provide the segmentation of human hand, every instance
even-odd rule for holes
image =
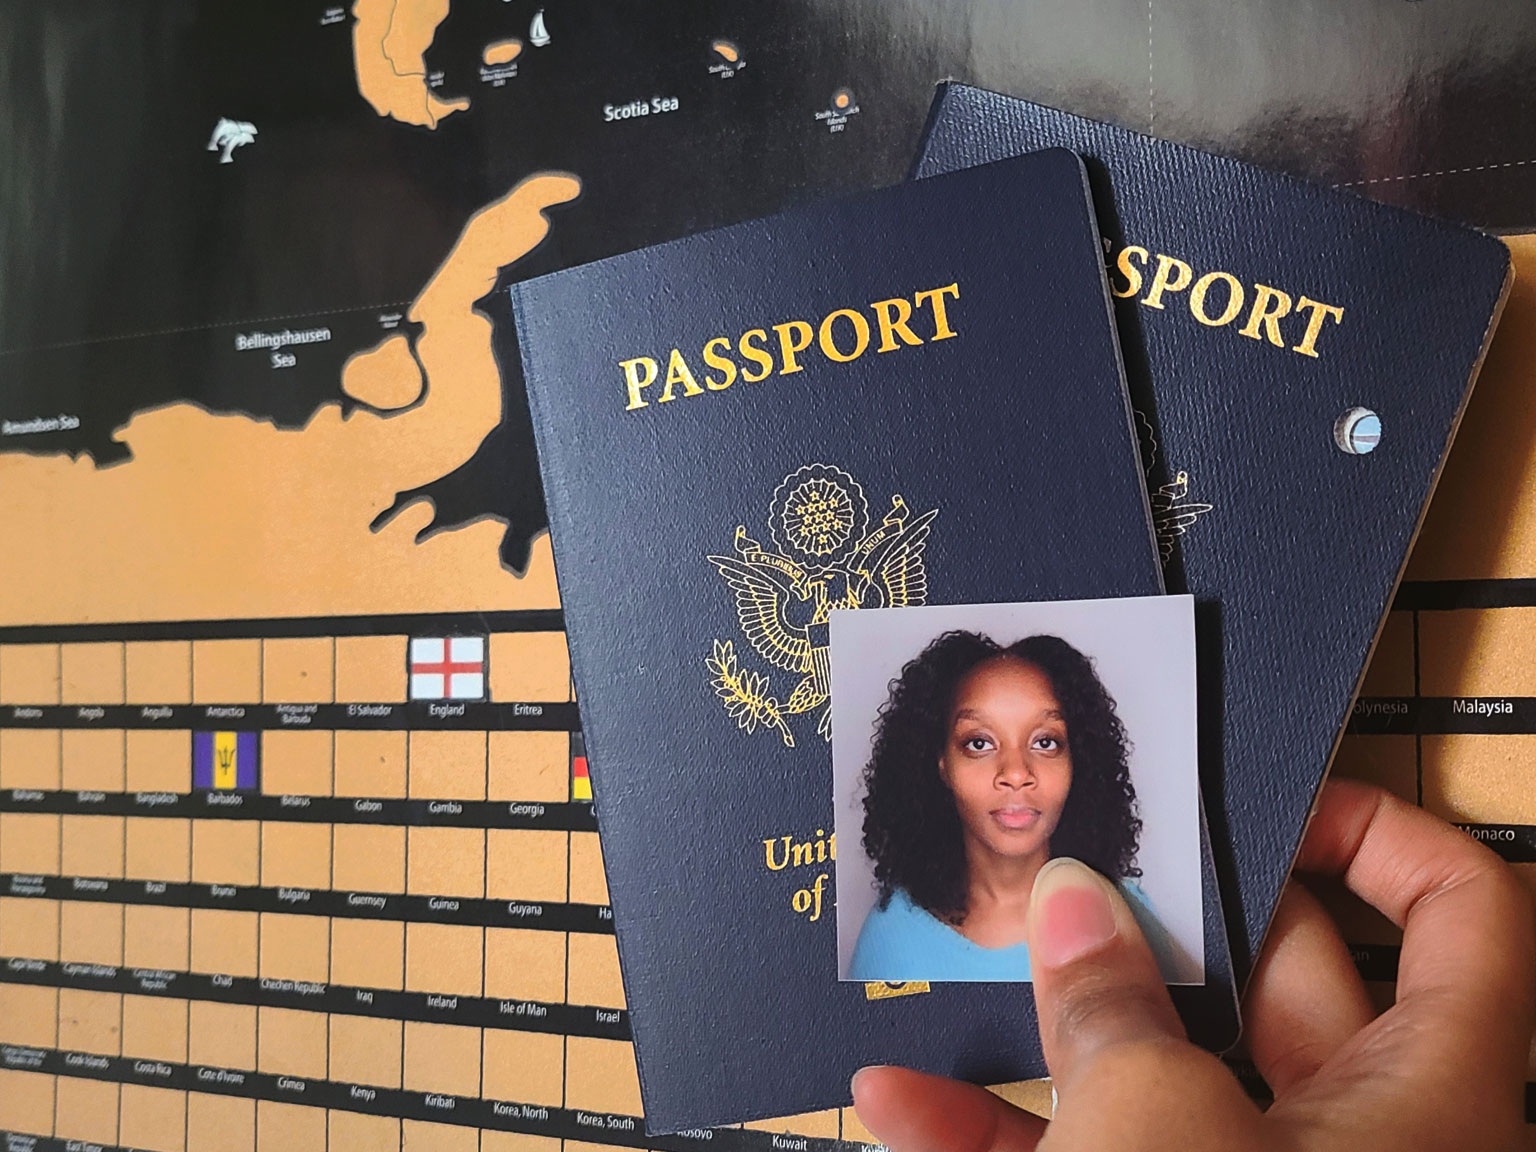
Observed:
[[[1536,959],[1530,898],[1511,872],[1492,852],[1434,817],[1371,785],[1339,780],[1326,785],[1297,861],[1297,871],[1333,875],[1404,929],[1395,1006],[1377,1018],[1339,932],[1314,897],[1293,882],[1282,901],[1245,999],[1245,1037],[1252,1057],[1276,1099],[1262,1112],[1218,1058],[1188,1043],[1151,954],[1116,888],[1074,860],[1052,861],[1037,878],[1028,929],[1042,1043],[1058,1098],[1050,1124],[975,1086],[892,1067],[864,1068],[853,1080],[854,1103],[862,1123],[896,1152],[1097,1152],[1230,1149],[1452,1149],[1470,1152],[1518,1147],[1524,1139],[1523,1089],[1536,1004]]]

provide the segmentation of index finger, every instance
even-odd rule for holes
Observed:
[[[1372,785],[1338,779],[1326,785],[1296,862],[1297,870],[1341,876],[1349,888],[1404,929],[1394,1014],[1405,1026],[1392,1030],[1419,1059],[1445,1060],[1447,1076],[1510,1071],[1522,1080],[1536,1007],[1536,958],[1530,898],[1506,864],[1485,847],[1435,817]]]

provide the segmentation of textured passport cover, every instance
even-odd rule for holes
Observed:
[[[1228,911],[1233,960],[1245,976],[1262,942],[1503,301],[1511,275],[1508,251],[1492,237],[1148,137],[958,83],[940,86],[915,174],[922,178],[1042,148],[1069,147],[1085,156],[1106,246],[1133,403],[1151,425],[1149,480],[1155,517],[1183,532],[1169,566],[1169,588],[1195,594],[1200,631],[1202,777]],[[1349,454],[1335,442],[1335,422],[1357,406],[1380,414],[1380,444],[1368,454]]]
[[[869,1062],[895,1062],[990,1083],[1042,1074],[1029,985],[937,985],[923,993],[872,999],[864,986],[838,982],[830,859],[769,871],[764,841],[820,842],[833,827],[830,745],[817,729],[825,714],[826,630],[811,614],[857,596],[862,607],[1154,594],[1163,590],[1084,173],[1076,155],[1059,150],[705,234],[522,283],[512,288],[646,1111],[653,1133],[845,1104],[850,1074]],[[1207,883],[1207,987],[1176,990],[1196,1033],[1217,1047],[1233,1038],[1233,986],[1213,883]],[[802,602],[751,581],[768,564],[788,583],[802,571]],[[792,639],[771,616],[798,615]],[[806,348],[785,362],[780,337]]]

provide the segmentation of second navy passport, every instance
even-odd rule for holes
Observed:
[[[829,835],[833,826],[825,620],[828,609],[1159,594],[1163,587],[1084,171],[1074,153],[1056,150],[717,231],[525,282],[512,289],[649,1130],[657,1133],[844,1105],[851,1073],[869,1063],[896,1063],[992,1084],[1044,1074],[1030,984],[890,988],[838,982]],[[1233,983],[1207,868],[1207,985],[1173,989],[1194,1035],[1217,1047],[1234,1038]],[[770,868],[764,843],[806,843],[798,867]],[[760,573],[762,596],[736,585]]]
[[[1308,820],[1512,279],[1508,249],[1492,236],[960,83],[940,86],[915,174],[927,178],[1045,147],[1070,147],[1086,158],[1113,273],[1112,282],[1157,516],[1175,535],[1169,583],[1196,596],[1200,626],[1202,770],[1230,917],[1229,939],[1239,975],[1250,972],[1282,894]]]

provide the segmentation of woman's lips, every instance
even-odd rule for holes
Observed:
[[[1029,806],[1005,806],[991,811],[992,818],[1006,830],[1025,830],[1033,826],[1040,818],[1042,814],[1040,810]]]

